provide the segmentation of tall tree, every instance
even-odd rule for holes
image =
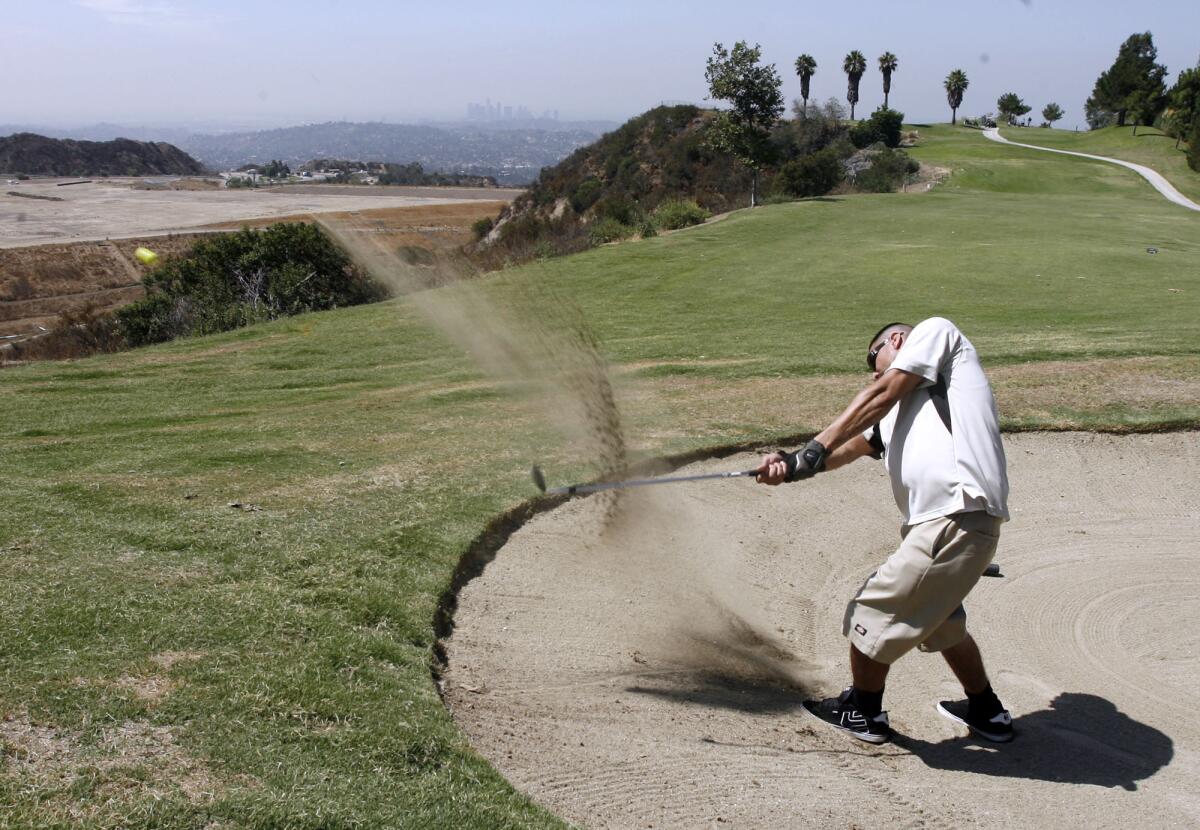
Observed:
[[[1176,148],[1178,148],[1180,141],[1189,131],[1193,122],[1200,113],[1200,62],[1196,67],[1182,71],[1168,93],[1168,109],[1164,120],[1167,133],[1176,138]]]
[[[810,89],[810,81],[817,67],[817,63],[811,55],[803,54],[796,59],[795,66],[795,70],[801,81],[801,95],[803,102],[803,114],[807,116],[807,101],[809,97]]]
[[[1031,111],[1031,107],[1025,104],[1016,93],[1009,92],[1000,96],[997,102],[997,110],[1002,121],[1010,123],[1014,122],[1017,118]]]
[[[964,94],[969,85],[969,81],[965,73],[960,69],[954,69],[946,78],[944,82],[948,103],[952,110],[952,124],[956,124],[956,111],[961,105]]]
[[[844,58],[843,69],[848,78],[847,100],[851,107],[850,119],[854,121],[854,110],[859,98],[859,87],[862,76],[866,69],[866,59],[859,50],[853,50]]]
[[[710,98],[729,102],[732,109],[720,111],[713,120],[708,131],[708,142],[714,149],[731,154],[752,169],[751,207],[757,206],[757,186],[760,167],[772,159],[773,148],[769,140],[770,132],[784,109],[784,98],[781,90],[782,80],[774,65],[760,65],[761,49],[757,44],[752,48],[740,40],[729,52],[719,43],[714,44],[713,55],[708,58],[705,75]]]
[[[1133,110],[1136,120],[1146,124],[1159,114],[1165,101],[1165,65],[1156,63],[1157,53],[1150,32],[1132,35],[1122,44],[1113,65],[1098,77],[1085,107],[1089,114],[1089,125],[1093,126],[1107,120],[1102,114],[1111,113],[1115,115],[1117,126],[1124,126],[1128,114]]]
[[[1048,124],[1053,125],[1054,122],[1063,118],[1064,112],[1057,103],[1051,102],[1044,107],[1042,111],[1042,117]]]
[[[891,75],[897,69],[898,63],[897,57],[890,52],[886,52],[878,58],[878,65],[883,77],[883,89],[885,97],[884,104],[884,109],[888,108],[888,100],[891,84]]]

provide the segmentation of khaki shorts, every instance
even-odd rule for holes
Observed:
[[[998,543],[1001,520],[979,511],[946,516],[903,528],[901,545],[874,574],[869,577],[846,608],[842,632],[860,652],[879,662],[891,664],[914,647],[933,653],[954,646],[966,637],[966,612],[961,604],[993,558]]]

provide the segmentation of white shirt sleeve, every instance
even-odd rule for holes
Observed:
[[[925,380],[924,386],[936,384],[938,377],[949,365],[961,341],[961,333],[954,324],[945,318],[933,317],[919,323],[909,334],[890,367],[918,375]]]

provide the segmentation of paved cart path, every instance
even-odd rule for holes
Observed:
[[[1168,200],[1191,210],[1200,211],[1200,206],[1183,195],[1164,177],[1152,168],[1119,159],[1084,153],[1051,148],[1011,141],[1000,135],[998,127],[984,130],[985,137],[1000,143],[1038,150],[1081,157],[1111,163],[1131,169],[1143,177]]]

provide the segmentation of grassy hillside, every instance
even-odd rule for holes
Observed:
[[[1156,128],[1139,127],[1135,137],[1131,126],[1077,132],[1053,129],[1026,129],[1004,128],[1001,133],[1010,140],[1058,149],[1108,156],[1148,166],[1162,174],[1183,194],[1200,204],[1200,174],[1188,167],[1186,155],[1187,145],[1183,142],[1177,149],[1175,140]]]
[[[368,827],[556,827],[559,823],[515,792],[469,748],[438,699],[430,671],[434,609],[461,554],[493,516],[531,496],[527,466],[541,461],[555,482],[593,475],[595,468],[552,428],[527,391],[488,379],[402,300],[276,322],[204,339],[67,364],[34,365],[0,372],[7,422],[0,441],[9,486],[0,531],[4,647],[0,654],[0,734],[7,758],[0,786],[10,826],[333,828]],[[914,154],[956,171],[949,184],[927,194],[838,197],[743,211],[704,227],[505,272],[483,283],[492,300],[541,291],[577,302],[612,362],[629,443],[645,455],[744,441],[767,444],[821,427],[865,378],[865,339],[882,321],[945,313],[965,328],[989,364],[1007,425],[1146,427],[1200,424],[1200,326],[1194,316],[1200,224],[1117,167],[992,144],[973,131],[936,126]]]

